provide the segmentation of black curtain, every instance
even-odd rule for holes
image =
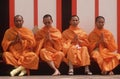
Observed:
[[[72,3],[71,5],[71,0],[62,0],[62,31],[63,31],[69,27],[69,22],[71,15],[71,7]]]
[[[1,54],[3,50],[2,49],[1,44],[4,34],[6,30],[7,28],[8,30],[9,24],[9,0],[0,0],[0,54]]]

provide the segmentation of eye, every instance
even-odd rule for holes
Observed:
[[[45,24],[50,24],[50,22],[45,22]]]

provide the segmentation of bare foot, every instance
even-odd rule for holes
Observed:
[[[86,71],[85,74],[88,75],[92,75],[92,72],[88,71]]]
[[[27,72],[25,69],[21,71],[19,75],[19,76],[23,76],[28,73]]]
[[[68,72],[68,75],[74,75],[74,69],[72,68],[70,68]]]
[[[16,67],[16,69],[14,69],[10,72],[10,76],[15,76],[16,74],[20,72],[20,69],[19,71]]]
[[[57,70],[51,75],[55,76],[60,75],[60,74],[59,70]]]
[[[73,71],[69,71],[68,74],[69,75],[74,75],[74,72]]]
[[[107,75],[107,71],[102,71],[101,74],[103,75]]]
[[[114,73],[115,72],[111,71],[107,74],[112,75],[114,75]]]

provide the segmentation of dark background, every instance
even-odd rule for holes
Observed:
[[[2,49],[1,44],[4,34],[5,30],[8,28],[9,24],[9,0],[0,0],[0,52],[1,54],[3,50]]]

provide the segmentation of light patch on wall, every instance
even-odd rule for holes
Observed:
[[[34,9],[33,4],[33,0],[15,0],[15,15],[17,15],[18,14],[23,16],[24,20],[24,26],[30,29],[33,29],[34,25],[34,24],[33,21],[34,23],[33,18],[33,10],[34,12],[33,7]]]
[[[53,26],[56,26],[56,0],[38,0],[38,23],[39,27],[43,26],[43,25],[42,21],[43,23],[42,19],[43,21],[43,16],[46,14],[50,14],[52,16],[53,20]]]
[[[88,33],[90,33],[93,28],[94,28],[94,24],[95,12],[95,7],[94,9],[95,5],[94,2],[95,4],[95,0],[77,0],[77,15],[79,16],[80,20],[80,27],[86,31]]]
[[[115,38],[115,39],[117,43],[117,0],[99,0],[99,4],[100,2],[99,7],[99,11],[100,13],[98,14],[105,17],[105,28],[111,31]]]

